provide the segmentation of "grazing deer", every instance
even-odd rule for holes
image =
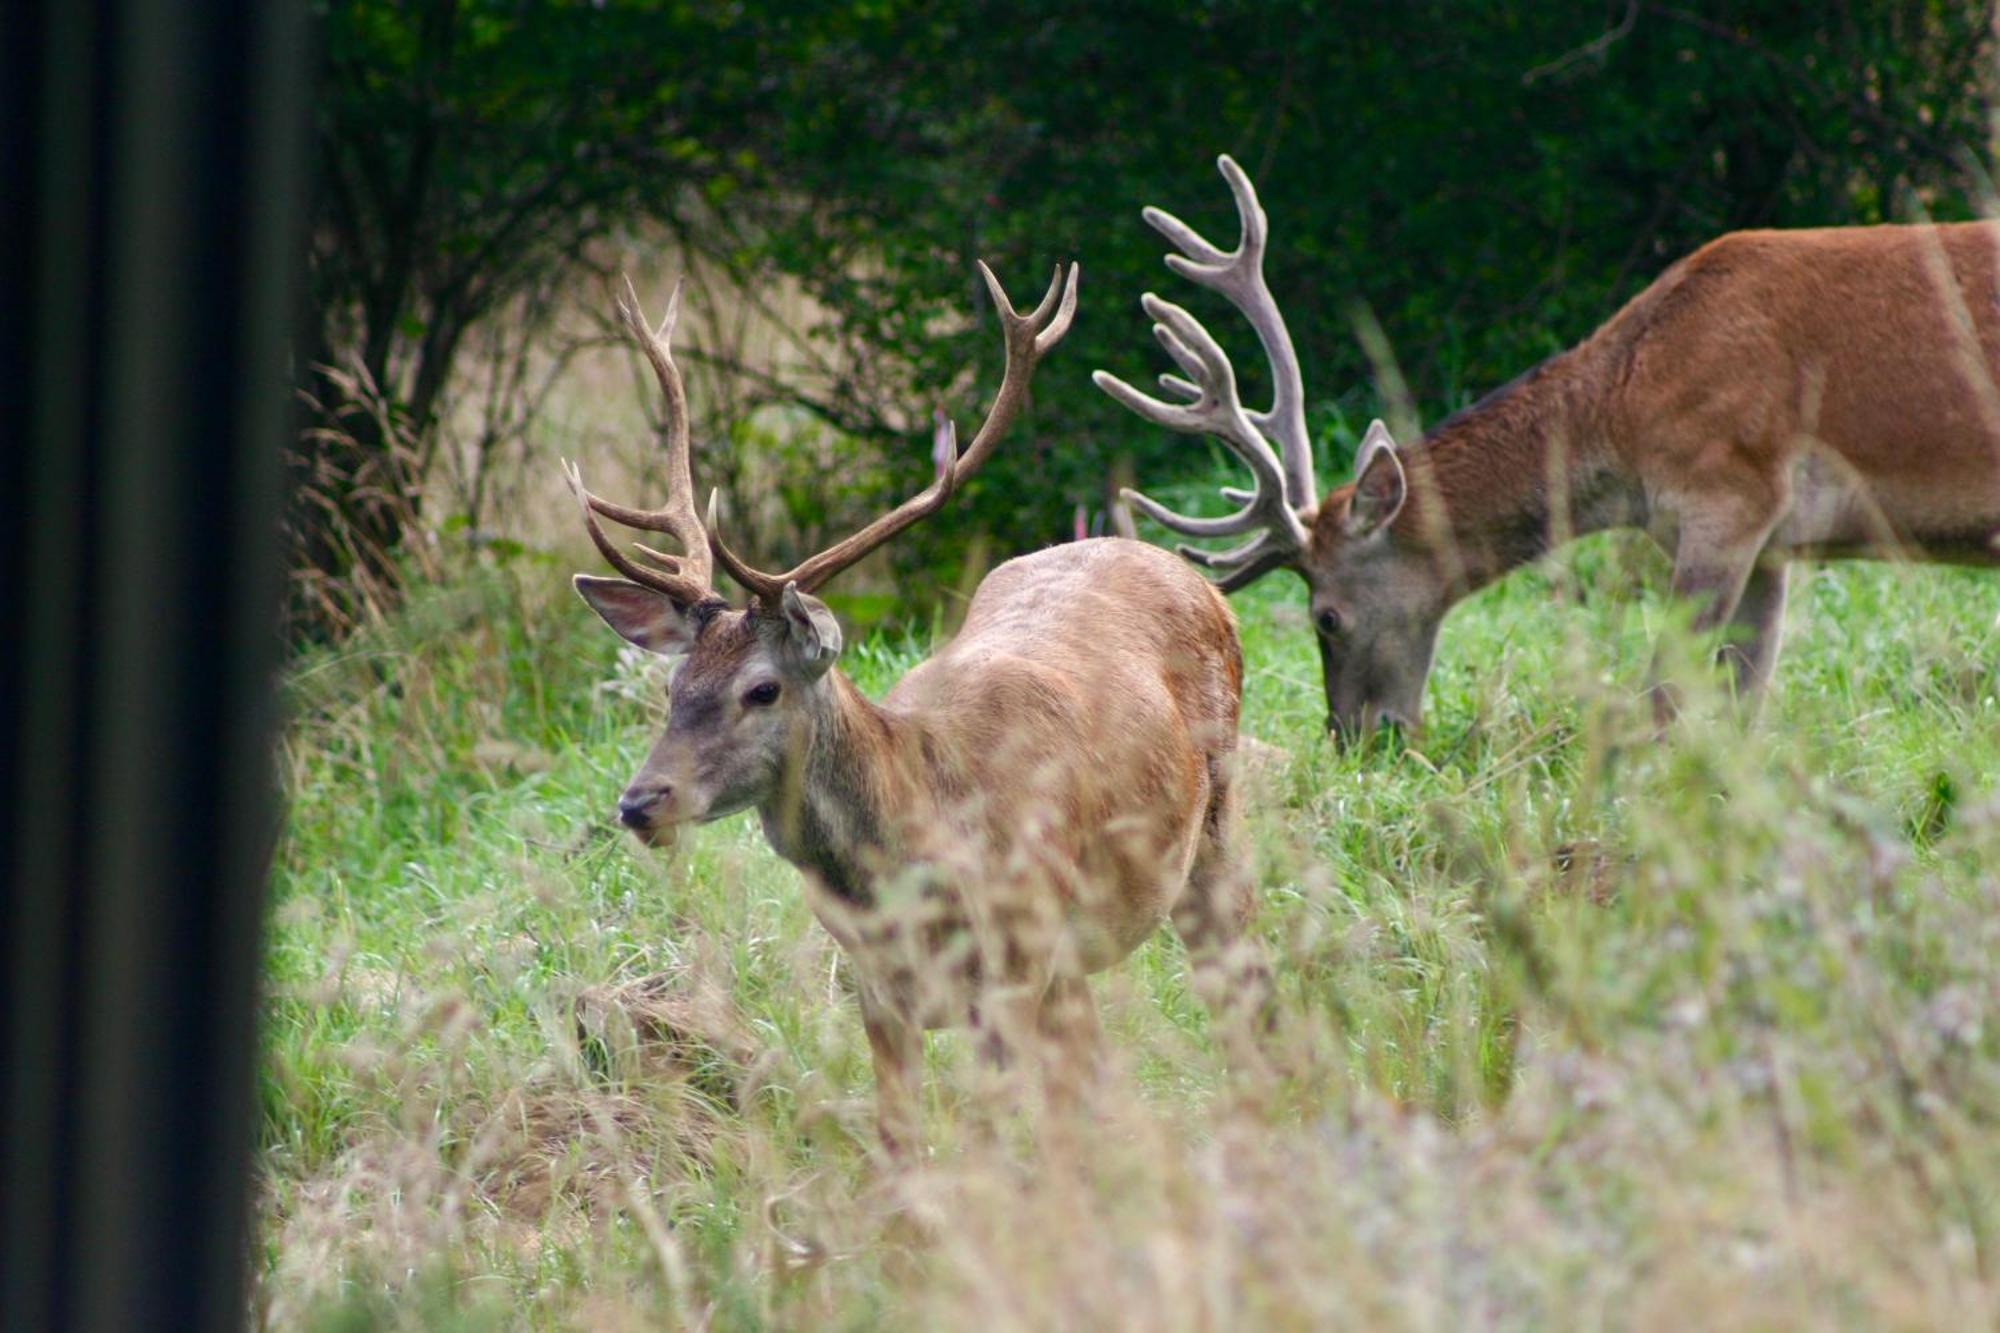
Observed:
[[[994,1057],[1041,1044],[1074,1072],[1097,1040],[1087,973],[1115,964],[1170,918],[1206,977],[1231,953],[1250,911],[1250,882],[1238,847],[1232,770],[1243,668],[1227,601],[1185,563],[1144,543],[1108,538],[1063,545],[1003,563],[981,582],[956,637],[872,704],[835,668],[843,633],[814,590],[912,523],[936,511],[993,450],[1021,412],[1036,363],[1065,334],[1074,313],[1077,268],[1058,274],[1037,310],[1019,316],[981,263],[1005,336],[1005,374],[987,418],[963,454],[940,412],[932,484],[891,512],[781,575],[751,569],[720,536],[713,493],[704,523],[693,505],[686,396],[669,347],[679,291],[658,330],[647,327],[628,283],[618,314],[651,363],[663,395],[669,498],[658,511],[635,510],[594,497],[568,469],[592,541],[624,579],[575,576],[577,592],[624,639],[656,653],[685,656],[671,679],[669,724],[619,800],[620,819],[646,844],[668,842],[677,826],[755,808],[772,848],[802,871],[811,910],[852,959],[876,1075],[882,1136],[892,1150],[915,1141],[923,1029],[970,1023]],[[598,518],[674,537],[681,553],[619,550]],[[733,610],[713,589],[711,556],[751,595],[747,610]]]
[[[1187,518],[1129,490],[1126,497],[1171,530],[1194,537],[1255,534],[1223,553],[1180,548],[1232,591],[1281,566],[1307,580],[1332,732],[1348,736],[1381,720],[1415,725],[1441,619],[1458,600],[1569,539],[1614,527],[1643,527],[1673,556],[1673,591],[1693,603],[1696,630],[1733,629],[1725,654],[1740,695],[1753,700],[1768,678],[1780,639],[1787,558],[1893,556],[1955,563],[2000,564],[2000,226],[1987,223],[1731,233],[1676,263],[1586,340],[1442,423],[1415,447],[1399,448],[1377,420],[1359,447],[1354,480],[1316,501],[1297,355],[1261,271],[1268,225],[1247,177],[1226,155],[1219,162],[1241,216],[1242,241],[1227,254],[1155,207],[1142,216],[1183,253],[1167,256],[1168,267],[1231,300],[1256,328],[1277,384],[1270,411],[1243,408],[1227,356],[1188,312],[1149,293],[1141,301],[1167,351],[1192,379],[1160,377],[1186,403],[1155,400],[1101,370],[1095,383],[1146,420],[1180,431],[1212,433],[1252,470],[1254,491],[1224,490],[1242,509],[1221,519]]]

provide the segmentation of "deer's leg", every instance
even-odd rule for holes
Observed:
[[[1736,616],[1778,516],[1777,500],[1759,501],[1752,493],[1735,495],[1727,504],[1719,503],[1681,517],[1672,578],[1673,594],[1695,608],[1690,627],[1697,635],[1712,632]],[[1679,713],[1679,701],[1671,687],[1660,680],[1659,658],[1656,652],[1649,688],[1657,721],[1664,727]],[[1768,590],[1760,589],[1757,614],[1764,614],[1762,603],[1769,600]],[[1782,574],[1777,588],[1782,609]]]
[[[1236,791],[1225,760],[1211,759],[1212,794],[1186,888],[1171,909],[1171,922],[1188,952],[1195,990],[1234,1045],[1252,1029],[1267,1033],[1273,1022],[1274,987],[1269,963],[1259,943],[1246,933],[1254,903],[1252,874],[1240,847]]]
[[[1059,1111],[1079,1108],[1100,1067],[1102,1036],[1093,995],[1082,973],[1066,970],[1052,977],[1040,998],[1036,1018],[1038,1036],[1043,1047],[1044,1077],[1050,1104]]]
[[[864,988],[862,996],[862,1018],[870,1047],[877,1091],[878,1125],[883,1144],[890,1156],[906,1157],[919,1147],[921,1135],[921,1088],[923,1045],[923,1032],[909,1016],[870,997]]]
[[[1770,677],[1782,637],[1787,591],[1786,566],[1770,557],[1758,562],[1749,574],[1730,623],[1731,640],[1719,650],[1719,657],[1731,666],[1738,700],[1754,707]]]

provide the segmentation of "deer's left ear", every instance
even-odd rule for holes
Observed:
[[[839,625],[828,607],[816,597],[798,590],[796,583],[787,583],[782,594],[780,607],[783,630],[781,653],[786,667],[808,679],[817,678],[832,666],[841,652],[843,640]]]
[[[610,627],[629,642],[648,651],[664,655],[679,655],[691,650],[699,629],[683,609],[663,594],[624,580],[577,574],[572,581],[578,593]]]
[[[1380,419],[1372,422],[1357,451],[1355,487],[1345,523],[1348,535],[1358,537],[1370,535],[1393,521],[1402,508],[1407,497],[1407,480],[1394,440]]]

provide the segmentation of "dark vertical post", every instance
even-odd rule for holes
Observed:
[[[306,70],[303,5],[293,2],[184,3],[180,0],[26,0],[0,18],[0,884],[0,1322],[12,1329],[224,1328],[242,1323],[252,1127],[257,941],[275,812],[272,761],[280,452],[287,427],[294,276],[299,268]]]

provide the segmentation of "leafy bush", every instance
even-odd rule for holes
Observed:
[[[587,294],[616,250],[670,248],[752,309],[793,283],[811,302],[782,321],[810,325],[816,363],[771,370],[722,347],[690,348],[690,361],[749,376],[756,403],[790,402],[842,436],[857,485],[782,498],[792,524],[761,532],[773,563],[927,479],[927,413],[939,401],[969,423],[997,383],[1000,350],[971,264],[983,256],[1024,300],[1060,258],[1083,263],[1082,317],[1039,377],[1034,413],[968,493],[969,507],[897,548],[908,591],[955,587],[967,530],[987,530],[999,555],[1066,536],[1075,505],[1100,505],[1111,473],[1127,466],[1151,486],[1212,471],[1212,448],[1145,428],[1095,393],[1087,372],[1103,365],[1136,380],[1158,363],[1135,302],[1150,287],[1188,299],[1231,349],[1251,395],[1265,377],[1243,328],[1159,267],[1160,243],[1136,218],[1141,204],[1160,203],[1225,244],[1235,228],[1213,156],[1233,152],[1257,180],[1275,231],[1269,267],[1321,410],[1363,419],[1376,408],[1372,368],[1353,335],[1364,310],[1381,323],[1418,402],[1448,409],[1583,335],[1675,257],[1729,228],[1967,215],[1980,195],[1994,61],[1987,8],[1967,3],[1830,6],[1497,6],[1453,0],[1394,6],[1229,0],[1182,7],[876,3],[858,6],[326,2],[321,11],[327,73],[315,123],[323,183],[310,267],[315,315],[298,366],[360,365],[412,428],[428,470],[440,399],[468,331],[557,279]],[[369,540],[393,549],[401,529],[392,523]]]

